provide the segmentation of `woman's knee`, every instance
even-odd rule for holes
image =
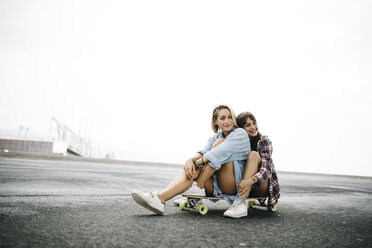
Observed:
[[[258,152],[254,151],[251,151],[248,155],[248,160],[256,160],[260,162],[261,162],[261,158]]]
[[[214,143],[212,147],[212,149],[221,144],[224,140],[224,138],[221,138],[217,139]]]
[[[234,178],[234,165],[233,161],[229,161],[231,162],[228,162],[222,165],[220,169],[217,171],[217,175],[220,176],[222,175],[224,177],[228,176],[226,177],[233,176]]]

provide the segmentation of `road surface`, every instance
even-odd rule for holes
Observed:
[[[130,196],[132,189],[151,190],[160,190],[166,186],[172,178],[182,171],[182,167],[172,166],[157,166],[76,161],[0,158],[0,247],[182,247],[186,246],[197,247],[372,247],[372,178],[361,178],[283,173],[279,173],[281,192],[277,213],[267,212],[264,208],[250,209],[248,217],[240,219],[228,219],[223,217],[223,212],[229,207],[223,200],[217,203],[207,202],[210,211],[204,216],[200,215],[193,211],[183,211],[172,205],[172,200],[167,203],[164,216],[158,216],[137,205]]]

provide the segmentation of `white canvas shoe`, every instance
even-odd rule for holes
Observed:
[[[186,195],[201,196],[206,196],[204,187],[203,189],[199,188],[196,184],[196,182],[193,182],[193,183],[190,188],[186,190],[186,191],[182,193],[182,195]]]
[[[163,214],[164,212],[164,205],[159,199],[156,194],[152,193],[154,192],[144,193],[139,191],[135,191],[131,193],[132,197],[137,203],[155,213],[159,214]]]
[[[233,218],[239,218],[244,217],[248,215],[248,208],[246,204],[242,202],[238,201],[234,201],[234,202],[229,209],[224,212],[224,216],[226,217]]]
[[[180,198],[179,198],[173,201],[174,205],[179,206],[180,202],[183,200],[187,200],[187,197],[182,197]],[[200,203],[204,203],[202,198],[199,202]]]

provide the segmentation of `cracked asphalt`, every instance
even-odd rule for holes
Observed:
[[[281,195],[276,213],[270,213],[265,208],[249,209],[248,217],[240,219],[228,219],[221,216],[228,207],[227,202],[221,201],[216,203],[208,202],[209,212],[203,216],[193,211],[183,211],[173,205],[171,200],[167,203],[164,216],[155,215],[135,203],[129,195],[134,188],[146,191],[162,190],[172,178],[182,171],[182,167],[144,164],[126,164],[72,160],[21,159],[0,157],[0,247],[178,247],[182,246],[205,247],[372,247],[372,178],[289,173],[279,172]]]

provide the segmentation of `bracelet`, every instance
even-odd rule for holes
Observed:
[[[203,156],[201,157],[202,163],[201,165],[205,165],[205,163],[203,159]]]
[[[201,166],[197,165],[195,161],[193,161],[194,166],[199,169],[200,167]]]
[[[252,176],[251,178],[255,185],[256,182]]]

